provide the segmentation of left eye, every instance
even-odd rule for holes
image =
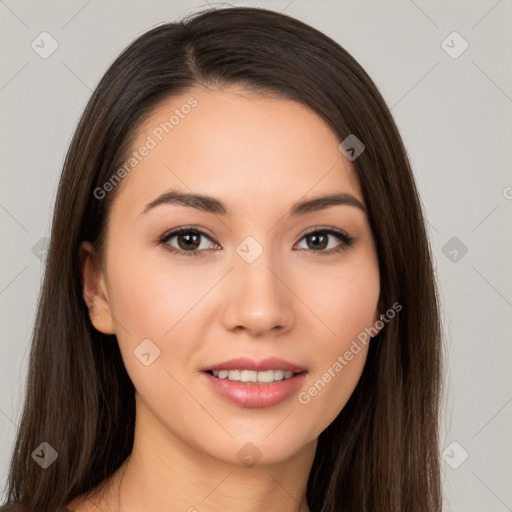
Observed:
[[[331,230],[318,230],[306,234],[301,240],[305,240],[305,247],[300,247],[300,242],[297,248],[306,249],[311,249],[317,252],[329,252],[339,246],[341,240],[341,245],[350,245],[350,239],[344,236],[340,233],[335,232]],[[331,239],[338,239],[338,243],[329,244],[329,236]]]

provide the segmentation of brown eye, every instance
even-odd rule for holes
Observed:
[[[177,243],[180,249],[186,250],[188,249],[195,250],[199,247],[200,243],[200,237],[203,235],[197,234],[181,234],[176,236]]]
[[[317,229],[305,234],[301,240],[305,240],[305,246],[300,247],[300,242],[298,248],[303,249],[307,249],[311,252],[316,252],[319,254],[330,254],[348,249],[353,244],[353,238],[343,232],[329,228],[330,229]],[[339,243],[336,243],[335,239],[338,239]]]
[[[328,244],[328,235],[324,233],[319,232],[308,235],[305,237],[307,241],[308,248],[316,250],[319,249],[325,249]]]
[[[188,256],[198,256],[203,254],[207,250],[213,248],[210,246],[214,243],[208,235],[201,230],[184,227],[174,230],[163,235],[159,242],[169,251]]]

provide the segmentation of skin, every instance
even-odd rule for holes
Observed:
[[[235,406],[214,393],[201,378],[200,368],[246,354],[256,359],[274,355],[306,367],[308,374],[300,392],[308,389],[345,353],[361,331],[378,321],[379,280],[378,255],[366,213],[350,205],[337,205],[296,217],[285,216],[293,202],[338,192],[350,193],[364,203],[360,187],[350,162],[338,151],[340,140],[318,115],[300,103],[232,87],[225,89],[197,89],[165,101],[139,126],[132,150],[139,149],[155,128],[193,95],[199,103],[123,180],[110,212],[104,261],[99,263],[89,242],[80,245],[85,300],[94,311],[90,318],[96,330],[117,335],[124,363],[136,389],[136,427],[133,451],[126,464],[109,480],[106,493],[76,498],[68,507],[77,511],[117,510],[120,476],[125,471],[120,489],[121,511],[132,512],[143,510],[191,511],[308,511],[305,494],[319,434],[334,420],[346,403],[360,378],[367,355],[366,346],[307,404],[300,404],[296,394],[275,406],[258,409]],[[169,189],[210,195],[225,202],[231,215],[217,215],[181,205],[162,205],[141,214],[147,204]],[[193,224],[209,233],[201,239],[202,257],[174,255],[155,241],[170,229]],[[333,254],[319,254],[344,242],[330,234],[328,248],[317,249],[303,234],[308,228],[324,226],[344,231],[354,238],[353,246]],[[147,337],[162,351],[150,366],[144,366],[132,351]],[[247,236],[252,236],[264,250],[253,263],[247,263],[235,250]],[[245,466],[236,453],[249,442],[257,447],[262,457],[254,467]],[[187,248],[175,236],[166,243],[183,251]]]

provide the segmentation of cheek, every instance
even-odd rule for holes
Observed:
[[[127,256],[119,257],[120,250],[110,258],[109,287],[112,291],[110,299],[116,317],[135,338],[153,337],[158,340],[166,337],[178,322],[188,314],[212,286],[215,276],[210,275],[207,270],[203,270],[196,265],[187,265],[173,262],[172,257],[165,254],[165,249],[152,247],[148,248],[134,248]]]
[[[322,433],[335,419],[346,405],[358,383],[364,367],[368,351],[368,345],[357,342],[353,344],[349,342],[342,348],[329,354],[326,359],[326,363],[315,368],[304,387],[297,396],[298,407],[304,419],[303,424],[307,429],[306,437],[313,439]]]
[[[120,243],[109,256],[108,266],[110,304],[116,321],[116,332],[125,367],[140,394],[150,396],[158,402],[162,398],[159,389],[169,401],[169,395],[164,392],[181,393],[180,388],[165,370],[176,376],[181,382],[190,377],[185,371],[188,362],[192,360],[202,340],[197,316],[202,310],[202,299],[219,278],[206,269],[202,271],[197,265],[173,263],[171,257],[164,253],[164,249],[132,247],[130,251],[123,250]],[[150,365],[145,366],[138,355],[149,352],[149,360],[158,355]],[[143,352],[141,347],[148,347]]]
[[[323,341],[322,346],[326,351],[341,350],[344,345],[377,320],[378,314],[377,309],[380,293],[380,279],[377,259],[374,253],[370,251],[361,251],[353,255],[341,264],[323,268],[319,267],[313,272],[302,272],[302,285],[298,279],[297,285],[302,297],[318,320],[319,328],[317,332],[321,333],[321,323],[323,323]]]
[[[316,330],[323,335],[316,335],[315,355],[311,365],[309,378],[302,391],[297,397],[304,418],[315,418],[314,423],[304,421],[309,425],[311,438],[318,435],[334,420],[349,399],[359,380],[365,364],[368,351],[369,335],[364,331],[373,325],[378,317],[377,307],[380,293],[380,279],[377,259],[369,252],[367,258],[359,258],[357,264],[341,266],[335,272],[331,271],[323,276],[319,273],[315,282],[309,281],[307,297],[315,307],[314,313],[325,324],[323,330]]]

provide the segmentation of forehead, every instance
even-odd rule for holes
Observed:
[[[300,198],[339,191],[353,194],[363,202],[359,184],[351,164],[338,149],[340,140],[323,119],[306,105],[290,100],[233,87],[224,90],[194,89],[161,102],[139,126],[127,155],[127,159],[137,153],[136,164],[123,180],[118,203],[126,207],[145,204],[167,189],[180,189],[186,192],[202,193],[217,197],[238,212],[255,213],[254,206],[262,214],[262,208],[276,209],[283,203],[284,207]]]

